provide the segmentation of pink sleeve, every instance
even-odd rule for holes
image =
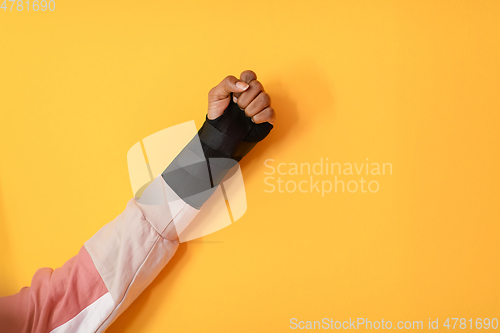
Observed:
[[[182,220],[187,223],[194,218],[199,211],[178,200],[172,205],[167,202],[163,205],[145,205],[132,198],[127,204],[125,210],[112,221],[107,224],[86,242],[77,255],[68,260],[63,266],[54,270],[47,268],[39,269],[33,277],[31,286],[22,288],[17,294],[0,298],[0,327],[2,331],[19,333],[28,332],[103,332],[137,297],[155,278],[177,250],[178,241],[170,241],[165,238],[168,224]],[[161,182],[164,190],[173,192],[159,175],[153,182]]]

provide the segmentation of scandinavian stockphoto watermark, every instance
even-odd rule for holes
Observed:
[[[387,163],[371,162],[368,157],[362,162],[346,163],[334,162],[329,162],[328,158],[321,157],[319,160],[313,163],[305,162],[278,162],[273,159],[265,159],[264,164],[266,169],[264,172],[264,181],[265,187],[264,192],[269,193],[294,193],[298,192],[303,193],[320,193],[323,197],[328,194],[333,193],[379,193],[381,177],[386,176],[392,176],[393,172],[393,168],[392,163]]]

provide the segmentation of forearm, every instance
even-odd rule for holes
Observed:
[[[69,260],[60,268],[53,270],[49,268],[40,268],[34,276],[30,287],[26,287],[16,294],[8,297],[0,298],[0,326],[3,332],[102,332],[124,311],[153,280],[176,252],[179,243],[174,235],[173,223],[187,223],[196,215],[198,211],[180,200],[172,202],[175,195],[160,176],[144,191],[149,195],[160,195],[151,192],[158,187],[165,193],[169,194],[170,205],[145,205],[131,198],[122,213],[103,227],[85,243],[78,254]]]

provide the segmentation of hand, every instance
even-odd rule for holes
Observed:
[[[215,119],[222,115],[224,111],[228,106],[230,102],[230,96],[233,92],[233,101],[245,112],[246,116],[251,117],[252,121],[257,124],[267,122],[272,124],[276,121],[276,116],[272,107],[270,106],[271,102],[270,96],[265,92],[262,84],[258,81],[255,73],[250,70],[246,70],[241,73],[240,80],[231,75],[223,79],[218,85],[211,89],[208,95],[208,110],[207,115],[208,119]]]

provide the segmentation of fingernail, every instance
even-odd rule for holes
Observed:
[[[244,89],[244,90],[248,88],[250,86],[247,83],[240,81],[236,83],[236,86],[240,89]]]
[[[238,100],[236,96],[233,96],[233,102],[236,103],[237,103]]]

